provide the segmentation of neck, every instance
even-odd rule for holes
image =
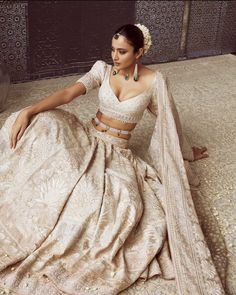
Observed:
[[[124,76],[127,75],[130,77],[132,77],[134,72],[135,64],[130,65],[132,66],[126,68],[122,70],[120,70],[119,74],[124,75]]]

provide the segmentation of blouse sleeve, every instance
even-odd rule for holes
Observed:
[[[85,86],[86,90],[85,94],[86,94],[91,90],[100,86],[101,86],[103,80],[105,76],[105,73],[107,65],[104,61],[100,60],[99,60],[95,62],[95,63],[92,67],[89,72],[88,72],[76,81],[76,83],[80,82]]]

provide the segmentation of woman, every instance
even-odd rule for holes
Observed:
[[[195,160],[207,157],[206,148],[191,148],[182,134],[178,115],[167,85],[160,72],[151,70],[141,64],[140,60],[151,44],[151,38],[147,27],[139,25],[124,25],[116,31],[112,39],[112,56],[114,67],[98,60],[89,72],[77,81],[75,85],[57,92],[49,97],[10,116],[1,130],[0,147],[3,152],[0,162],[1,197],[0,218],[1,271],[0,275],[1,285],[21,294],[100,294],[117,294],[128,287],[140,278],[146,279],[156,276],[176,280],[179,294],[224,294],[224,292],[202,234],[192,201],[183,160]],[[128,146],[131,133],[147,107],[157,118],[149,149],[149,164],[133,154]],[[59,109],[47,112],[67,102],[99,86],[99,109],[94,119],[86,125],[81,123],[74,115]]]

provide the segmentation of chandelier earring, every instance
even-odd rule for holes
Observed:
[[[136,62],[134,70],[134,74],[133,77],[134,81],[136,81],[137,82],[139,78],[138,71],[138,63]]]

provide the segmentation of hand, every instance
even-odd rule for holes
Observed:
[[[19,141],[28,125],[29,125],[31,116],[28,111],[29,110],[25,109],[21,111],[17,117],[12,127],[10,138],[10,147],[15,149],[17,141]]]
[[[206,153],[204,153],[208,150],[207,149],[206,147],[192,147],[193,152],[194,156],[194,161],[199,160],[203,158],[206,158],[210,156]]]

